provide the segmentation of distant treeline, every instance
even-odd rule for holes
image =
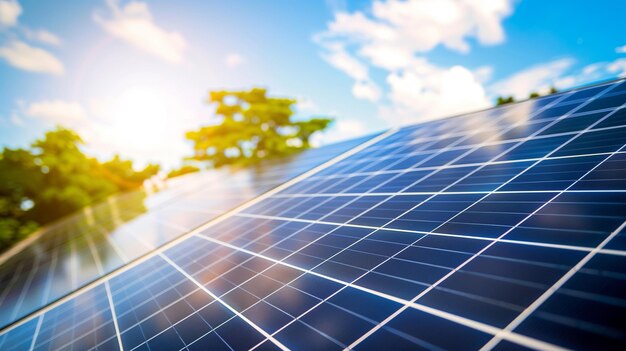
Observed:
[[[513,96],[499,96],[496,101],[496,106],[504,105],[505,104],[514,103],[515,101]],[[531,92],[529,95],[529,99],[533,99],[542,96],[537,92]],[[558,91],[553,85],[545,95],[549,95],[557,93]]]

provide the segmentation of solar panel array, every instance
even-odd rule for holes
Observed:
[[[275,349],[488,349],[623,349],[626,342],[626,85],[623,80],[391,131],[368,141],[296,181],[292,181],[191,232],[4,329],[0,337],[1,349],[124,349],[128,350]]]
[[[308,170],[361,143],[369,137],[359,139],[310,150],[290,158],[268,161],[253,169],[209,171],[173,179],[167,185],[166,189],[149,195],[142,191],[123,194],[68,218],[44,230],[39,237],[17,253],[0,262],[0,328],[125,265],[236,206]]]

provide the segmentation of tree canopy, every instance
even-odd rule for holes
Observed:
[[[86,206],[102,200],[115,193],[140,187],[144,181],[157,173],[160,167],[151,164],[139,171],[135,171],[131,161],[123,160],[117,155],[109,161],[103,163],[83,153],[80,148],[83,142],[79,135],[68,129],[58,127],[57,129],[47,132],[43,138],[35,141],[28,149],[16,149],[4,148],[0,154],[0,251],[27,235],[40,225],[45,224]]]
[[[226,165],[241,165],[246,166],[267,158],[284,156],[310,148],[310,139],[312,135],[327,128],[332,120],[326,117],[316,117],[304,120],[298,120],[294,118],[294,107],[297,103],[296,99],[268,97],[266,89],[254,88],[248,91],[214,91],[209,93],[209,103],[215,105],[216,123],[188,132],[185,137],[193,142],[194,152],[192,159],[207,162],[209,166],[217,168]]]

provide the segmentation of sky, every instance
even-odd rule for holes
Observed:
[[[626,5],[623,0],[575,1],[557,0],[465,0],[295,1],[289,0],[169,1],[75,0],[53,1],[0,0],[0,146],[24,147],[58,124],[76,130],[86,142],[86,151],[105,160],[116,152],[141,164],[153,161],[172,168],[191,153],[191,144],[184,139],[184,133],[210,122],[213,110],[206,102],[210,90],[266,87],[271,95],[297,98],[299,117],[330,116],[336,120],[332,127],[314,140],[320,145],[385,129],[492,106],[498,95],[512,95],[520,100],[533,91],[545,92],[552,86],[563,89],[626,75],[626,31],[622,28]]]

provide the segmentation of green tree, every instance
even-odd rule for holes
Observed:
[[[80,148],[84,144],[79,135],[68,129],[58,127],[57,129],[47,132],[43,138],[34,142],[29,149],[3,149],[0,155],[0,251],[29,233],[39,225],[45,224],[86,206],[102,200],[115,193],[140,187],[144,181],[158,172],[158,166],[150,165],[139,171],[134,170],[132,162],[123,160],[118,156],[104,163],[84,154]]]
[[[513,96],[503,97],[501,96],[497,98],[496,105],[497,106],[508,104],[515,102]]]
[[[215,113],[217,117],[216,123],[187,133],[185,137],[193,142],[194,152],[192,159],[208,162],[209,166],[217,168],[226,165],[250,165],[267,158],[284,156],[310,148],[310,139],[313,134],[327,128],[332,120],[325,117],[318,117],[305,120],[295,120],[293,107],[296,103],[295,99],[268,97],[265,89],[255,88],[248,91],[215,91],[210,93],[209,103],[216,106]]]

